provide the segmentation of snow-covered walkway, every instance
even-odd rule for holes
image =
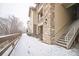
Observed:
[[[11,56],[29,56],[27,55],[32,56],[32,55],[35,56],[47,56],[45,55],[49,56],[53,55],[54,56],[69,56],[67,55],[72,56],[72,55],[75,56],[75,55],[78,56],[79,54],[79,44],[77,44],[75,48],[71,49],[68,50],[62,47],[55,45],[50,45],[43,43],[37,38],[31,37],[26,34],[23,34],[20,40],[17,44],[12,53],[11,52]]]

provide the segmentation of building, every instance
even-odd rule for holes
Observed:
[[[63,46],[67,48],[70,48],[73,43],[75,39],[75,38],[72,39],[71,37],[75,37],[74,36],[76,37],[77,36],[72,33],[69,32],[71,31],[70,28],[74,29],[70,26],[75,22],[75,20],[76,22],[79,17],[78,14],[79,16],[78,12],[79,13],[78,9],[79,9],[79,8],[78,8],[79,4],[73,3],[36,3],[36,7],[31,7],[29,10],[29,16],[31,20],[30,23],[31,21],[31,26],[30,24],[31,28],[31,33],[34,35],[39,37],[41,41],[42,41],[48,44],[57,44]],[[75,32],[76,34],[77,29]],[[72,34],[71,36],[69,35]],[[66,39],[66,43],[65,41]],[[68,38],[65,38],[66,37]],[[60,40],[61,39],[63,40]]]

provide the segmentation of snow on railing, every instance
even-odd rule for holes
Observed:
[[[73,27],[67,34],[65,37],[65,41],[68,42],[75,33],[75,27]]]
[[[4,54],[5,56],[5,53],[8,49],[11,45],[12,46],[12,50],[16,44],[15,42],[20,38],[18,37],[22,34],[18,33],[14,33],[16,34],[4,35],[6,36],[0,36],[0,56]],[[8,53],[7,55],[9,55],[11,51],[9,52]],[[18,39],[17,40],[17,38],[18,38]]]
[[[69,31],[66,35],[65,38],[66,43],[67,41],[67,48],[70,48],[72,44],[75,39],[75,38],[78,33],[78,29],[79,27],[77,23],[79,22],[75,22]]]

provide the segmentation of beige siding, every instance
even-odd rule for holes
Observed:
[[[70,19],[69,18],[67,10],[64,8],[62,4],[55,4],[55,19],[54,17],[55,25],[55,30],[56,38],[58,38],[61,34],[62,36],[63,30],[64,32],[66,28],[63,27],[67,24],[68,24]]]

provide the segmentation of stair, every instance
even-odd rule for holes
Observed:
[[[62,46],[68,49],[71,47],[79,31],[78,32],[79,28],[79,20],[75,21],[74,24],[73,22],[69,28],[69,30],[62,35],[63,36],[59,38],[56,42],[57,45]]]
[[[66,48],[67,44],[67,40],[66,42],[64,39],[60,39],[56,41],[57,46],[58,45]]]

